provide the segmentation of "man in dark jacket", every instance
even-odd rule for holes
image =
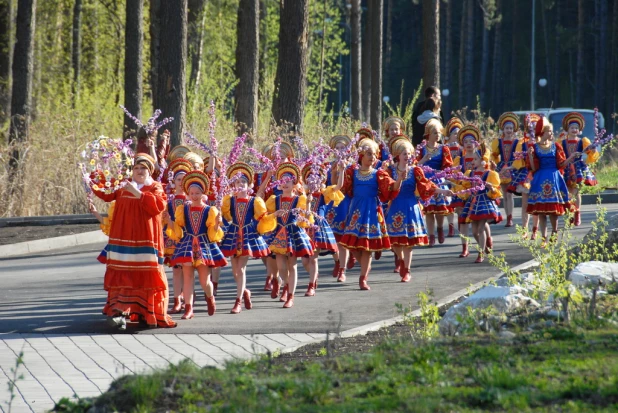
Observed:
[[[439,89],[434,86],[430,86],[425,89],[424,93],[425,99],[422,101],[418,102],[413,111],[412,118],[412,141],[415,146],[422,142],[424,133],[425,125],[418,122],[418,118],[425,110],[425,104],[427,99],[432,97],[441,100],[441,93]],[[444,124],[444,117],[442,112],[440,109],[440,116],[442,124]]]

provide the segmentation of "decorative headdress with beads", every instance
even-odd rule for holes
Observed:
[[[197,187],[201,189],[203,193],[207,193],[210,187],[210,181],[208,175],[201,171],[190,171],[184,178],[182,184],[183,189],[185,193],[189,194],[189,189],[193,186]]]
[[[481,143],[481,135],[479,130],[476,126],[472,125],[466,125],[459,130],[458,135],[458,140],[459,144],[463,146],[465,138],[470,138],[474,139],[477,143]]]
[[[291,162],[282,162],[277,169],[276,174],[276,180],[281,180],[287,177],[292,179],[296,182],[298,182],[300,176],[300,172],[299,168],[295,163]]]
[[[444,128],[444,132],[443,134],[448,137],[455,129],[461,129],[464,125],[462,121],[462,120],[457,117],[452,117],[446,124]]]
[[[178,158],[171,162],[168,166],[173,175],[174,180],[178,175],[183,174],[189,173],[193,170],[193,166],[191,162],[183,158]]]
[[[254,173],[254,169],[250,165],[246,163],[241,161],[237,161],[237,162],[230,166],[227,171],[227,178],[232,179],[240,173],[245,180],[249,183],[253,182]]]
[[[329,141],[329,146],[331,149],[335,149],[336,145],[339,143],[344,143],[345,146],[349,145],[351,141],[350,137],[346,135],[334,135]]]
[[[144,166],[149,170],[151,176],[153,174],[155,167],[155,161],[149,154],[145,153],[139,153],[135,155],[134,160],[134,166],[140,164]]]
[[[386,118],[384,122],[383,123],[383,130],[385,137],[391,125],[395,123],[399,124],[401,132],[405,132],[406,128],[405,122],[402,118],[395,116],[391,116],[387,118]]]
[[[562,124],[562,128],[567,132],[571,124],[577,124],[581,132],[584,128],[585,124],[585,122],[584,118],[582,114],[577,112],[569,112],[563,119]]]
[[[506,112],[501,115],[498,120],[498,126],[500,130],[504,130],[504,129],[508,123],[512,124],[515,132],[518,131],[519,127],[519,119],[517,115],[515,113],[511,112]]]

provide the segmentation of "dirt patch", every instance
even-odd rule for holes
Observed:
[[[100,230],[99,224],[69,224],[67,225],[37,226],[26,226],[4,227],[0,228],[0,245],[6,245],[35,240],[51,238],[82,233],[87,232]]]

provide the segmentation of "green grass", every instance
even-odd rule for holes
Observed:
[[[582,194],[595,194],[601,192],[607,188],[611,189],[615,189],[618,185],[618,164],[612,163],[607,164],[598,166],[593,171],[598,181],[598,185],[593,187],[582,186],[580,190]]]
[[[367,353],[334,358],[325,357],[318,362],[304,363],[274,364],[265,358],[248,362],[229,363],[224,370],[212,368],[199,368],[187,361],[147,376],[127,376],[116,381],[109,391],[96,400],[96,405],[127,412],[175,411],[184,412],[365,412],[386,411],[405,412],[540,411],[616,411],[618,407],[618,327],[606,326],[594,330],[572,327],[556,327],[533,333],[522,333],[514,342],[502,342],[491,336],[450,339],[422,344],[411,340],[386,340]],[[87,411],[93,401],[64,402],[64,408],[57,406],[58,411]]]

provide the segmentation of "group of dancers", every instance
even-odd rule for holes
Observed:
[[[526,235],[535,240],[540,231],[543,247],[556,236],[558,217],[572,210],[574,225],[580,225],[579,185],[596,185],[596,181],[588,166],[598,160],[599,152],[581,133],[584,127],[583,115],[573,112],[564,117],[562,140],[554,139],[552,124],[546,118],[532,114],[527,116],[522,129],[515,113],[504,113],[498,121],[500,137],[487,144],[478,128],[455,117],[443,125],[435,116],[425,122],[424,142],[416,148],[405,134],[406,124],[400,117],[388,117],[379,134],[366,127],[358,130],[354,138],[343,135],[332,136],[326,148],[315,149],[309,153],[327,153],[331,158],[296,154],[291,143],[279,140],[264,147],[253,159],[231,154],[224,163],[219,155],[199,155],[187,146],[175,146],[167,155],[167,169],[157,171],[158,161],[149,154],[137,153],[133,167],[148,174],[149,184],[158,173],[165,191],[152,206],[164,199],[159,226],[147,230],[163,232],[162,260],[173,269],[174,300],[169,314],[182,313],[182,319],[193,319],[195,306],[194,273],[197,269],[209,316],[215,314],[217,290],[222,267],[230,263],[236,286],[236,299],[230,313],[252,308],[251,293],[245,284],[248,259],[261,259],[268,270],[264,288],[287,309],[293,306],[298,282],[298,257],[310,276],[305,296],[315,296],[319,282],[319,256],[330,255],[334,258],[333,276],[340,282],[346,282],[346,270],[360,264],[359,288],[368,291],[372,259],[380,259],[382,251],[393,250],[395,257],[395,270],[403,282],[410,282],[413,247],[444,244],[446,236],[455,237],[455,219],[462,242],[461,258],[469,257],[469,226],[480,250],[475,262],[482,263],[493,247],[490,225],[504,221],[498,205],[501,199],[506,213],[506,227],[513,227],[513,195],[522,196],[522,225]],[[107,218],[101,219],[103,231],[108,231],[118,213],[111,207]],[[109,252],[115,249],[108,245],[99,260],[109,263]],[[268,164],[268,170],[255,172],[258,163]],[[218,199],[223,184],[229,187],[226,195]],[[112,201],[114,196],[95,193],[104,200]],[[528,235],[529,214],[533,217],[532,232]],[[547,216],[551,224],[551,235],[547,238]]]

